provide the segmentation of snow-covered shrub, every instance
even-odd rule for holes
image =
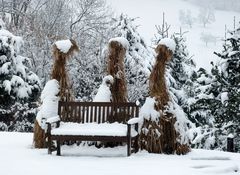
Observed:
[[[31,131],[33,122],[36,112],[36,102],[39,95],[40,89],[40,81],[37,75],[31,71],[29,69],[31,65],[30,60],[27,58],[19,55],[20,48],[23,43],[22,38],[14,35],[8,31],[4,29],[0,29],[0,110],[0,121],[7,125],[7,130],[5,126],[4,128],[5,130],[18,131]]]

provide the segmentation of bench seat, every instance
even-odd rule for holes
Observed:
[[[110,123],[99,123],[101,124],[95,123],[87,123],[81,124],[83,123],[65,122],[61,122],[59,128],[53,128],[51,131],[51,135],[70,135],[75,136],[73,135],[90,136],[118,136],[116,137],[123,136],[127,136],[127,124],[117,123],[118,122]],[[131,137],[134,137],[138,135],[137,131],[135,129],[131,129]]]
[[[139,111],[139,107],[135,103],[127,102],[120,102],[116,103],[110,102],[65,102],[59,101],[58,106],[58,116],[54,116],[50,118],[46,121],[47,127],[47,131],[46,135],[48,147],[48,152],[50,155],[53,151],[57,150],[57,155],[61,155],[61,145],[65,143],[65,141],[75,142],[76,141],[96,141],[114,143],[127,143],[127,154],[129,157],[132,151],[137,152],[138,150],[138,135]],[[56,150],[53,145],[54,141],[56,141]]]

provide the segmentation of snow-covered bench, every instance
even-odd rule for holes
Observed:
[[[58,107],[58,115],[60,116],[50,118],[47,122],[48,154],[52,154],[52,144],[51,146],[52,141],[56,140],[57,144],[57,155],[61,155],[60,146],[65,141],[90,141],[113,142],[127,142],[127,155],[129,156],[132,151],[138,152],[138,145],[137,141],[138,137],[139,107],[134,103],[122,103],[100,102],[59,102]],[[56,123],[56,127],[52,127],[54,123]],[[134,141],[133,149],[132,148],[132,141]]]

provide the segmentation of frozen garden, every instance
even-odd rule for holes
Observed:
[[[189,175],[239,174],[240,162],[240,16],[240,2],[236,0],[173,0],[151,0],[147,2],[143,0],[122,1],[112,0],[39,0],[25,0],[21,1],[3,0],[0,4],[0,153],[0,174],[8,175],[49,174],[129,174],[146,174]]]

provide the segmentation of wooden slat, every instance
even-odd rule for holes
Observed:
[[[94,120],[94,122],[97,122],[97,114],[98,116],[97,112],[97,108],[100,106],[95,106],[94,111],[94,116],[93,114]]]
[[[90,108],[92,106],[84,106],[86,107],[85,111],[86,109],[86,116],[85,116],[87,124],[89,122],[89,118]]]
[[[135,116],[134,113],[134,107],[131,107],[131,116],[134,117]]]
[[[139,106],[134,107],[136,108],[136,116],[134,116],[138,118],[139,116]]]
[[[131,117],[133,117],[130,112],[130,106],[128,106],[127,109],[127,114]]]
[[[115,111],[116,109],[114,104],[113,103],[110,109],[110,112],[109,119],[106,120],[112,123],[113,119],[114,112],[115,114],[116,112]]]
[[[89,112],[88,118],[90,118],[89,121],[92,122],[93,122],[93,116],[92,118],[93,114],[93,108],[96,108],[93,106],[89,106],[90,114]]]
[[[86,136],[70,135],[51,135],[51,139],[53,140],[68,141],[105,141],[109,142],[107,141],[120,142],[125,142],[127,141],[127,137],[125,136]]]
[[[78,108],[78,123],[82,123],[82,106],[79,105]]]
[[[101,119],[103,110],[103,107],[101,106],[99,106],[97,112],[97,116],[98,120],[97,118],[97,123],[101,123]]]
[[[82,107],[82,123],[85,123],[86,121],[85,114],[86,116],[85,112],[86,114],[85,110],[85,106],[83,104]]]
[[[69,114],[70,114],[69,121],[73,121],[73,109],[74,111],[73,107],[75,106],[71,105],[73,106],[69,106],[69,111],[70,109]]]
[[[110,109],[111,111],[110,106],[107,106],[107,113],[105,119],[105,121],[103,122],[109,121]]]
[[[101,120],[102,118],[101,123],[103,123],[105,122],[106,108],[106,107],[104,105],[102,109],[103,110],[102,113],[102,117]]]

